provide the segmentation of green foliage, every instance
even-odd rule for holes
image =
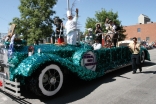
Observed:
[[[12,23],[16,24],[15,33],[18,34],[23,34],[24,38],[25,39],[26,39],[28,44],[32,44],[36,39],[37,41],[51,35],[53,31],[53,25],[52,27],[53,22],[53,19],[51,17],[54,13],[55,15],[55,11],[53,11],[53,6],[56,4],[57,0],[20,0],[21,4],[20,4],[19,8],[21,15],[21,17],[19,18],[14,18],[12,22],[9,24],[13,24]]]
[[[85,27],[88,28],[92,28],[94,33],[96,32],[94,32],[96,28],[96,24],[99,23],[101,24],[101,29],[102,27],[103,32],[107,32],[108,31],[104,28],[106,28],[104,24],[105,24],[106,17],[107,18],[108,18],[115,22],[117,26],[120,26],[121,28],[121,30],[119,36],[120,37],[119,40],[124,40],[126,37],[127,36],[123,34],[125,31],[121,25],[121,21],[119,21],[118,17],[118,13],[114,13],[112,10],[108,11],[104,10],[106,9],[101,9],[101,11],[96,11],[95,13],[95,17],[93,18],[88,17],[86,21]],[[87,33],[87,31],[84,32]]]

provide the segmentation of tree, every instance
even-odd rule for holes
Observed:
[[[15,33],[18,34],[23,34],[24,38],[27,40],[28,44],[32,44],[35,41],[37,41],[51,35],[53,31],[53,25],[52,27],[53,21],[54,20],[50,17],[54,14],[55,14],[55,11],[53,11],[53,7],[57,2],[57,0],[20,0],[21,4],[19,7],[20,13],[21,13],[21,17],[19,18],[14,18],[11,24],[13,23],[16,24]]]
[[[119,38],[120,36],[119,40],[124,40],[126,37],[127,36],[123,34],[125,31],[122,26],[121,24],[121,20],[120,22],[118,18],[118,13],[114,13],[112,10],[108,11],[104,10],[106,9],[101,9],[101,11],[96,11],[95,16],[95,18],[92,18],[88,17],[86,21],[85,27],[88,28],[92,28],[93,29],[93,33],[94,32],[96,28],[96,24],[99,23],[100,23],[103,31],[106,32],[105,25],[104,25],[106,18],[108,18],[115,22],[117,25],[118,26],[120,26],[121,30],[119,34]],[[88,31],[84,32],[87,33],[87,32]]]

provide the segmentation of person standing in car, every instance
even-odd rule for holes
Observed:
[[[76,9],[76,15],[75,15],[73,19],[73,17],[70,10],[67,11],[67,14],[68,20],[65,25],[67,37],[67,44],[76,45],[77,37],[77,31],[75,31],[77,28],[78,12],[78,9]]]
[[[102,29],[99,23],[98,25],[97,23],[95,31],[97,37],[95,38],[99,39],[99,43],[101,43],[102,45]],[[100,32],[101,34],[99,34]]]

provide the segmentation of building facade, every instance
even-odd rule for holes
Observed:
[[[138,24],[129,26],[123,26],[123,27],[126,31],[127,32],[123,33],[127,35],[126,40],[131,40],[133,37],[137,37],[138,41],[140,41],[144,40],[150,42],[148,43],[156,41],[156,21],[155,23],[151,22],[149,17],[145,15],[141,14],[138,18]]]
[[[149,23],[145,24],[140,24],[129,26],[124,26],[124,28],[126,31],[127,32],[123,33],[127,35],[127,38],[126,39],[130,40],[134,37],[137,37],[138,39],[138,41],[140,41],[144,40],[149,42],[153,42],[156,41],[156,23]]]

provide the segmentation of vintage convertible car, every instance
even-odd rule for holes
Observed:
[[[64,81],[67,74],[72,74],[83,80],[88,81],[89,81],[102,76],[109,72],[131,64],[131,53],[127,46],[122,46],[110,49],[106,48],[103,48],[99,50],[93,50],[93,49],[90,45],[84,44],[80,44],[76,46],[70,45],[64,45],[44,44],[40,45],[28,46],[20,45],[23,43],[14,45],[12,52],[8,49],[4,48],[1,49],[1,53],[2,57],[0,65],[3,70],[0,74],[1,78],[0,79],[0,89],[13,94],[17,96],[20,96],[20,90],[18,86],[21,85],[25,85],[34,93],[39,96],[52,96],[58,93],[63,86]],[[150,61],[150,57],[148,51],[144,48],[142,47],[140,52],[142,63],[143,63],[145,59]],[[10,92],[13,91],[14,89],[14,92]]]

